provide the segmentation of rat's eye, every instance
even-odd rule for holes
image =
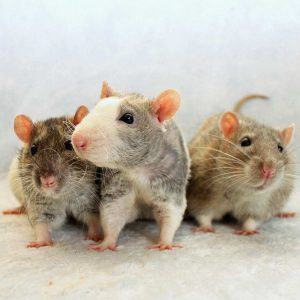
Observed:
[[[251,139],[249,137],[245,137],[241,140],[240,145],[243,147],[247,147],[251,145],[252,143]]]
[[[130,113],[125,113],[119,120],[124,122],[128,124],[132,124],[134,122],[134,118],[132,114]]]
[[[31,155],[34,156],[37,152],[37,146],[36,145],[32,145],[30,151],[31,151]]]
[[[284,149],[282,145],[281,144],[277,144],[279,145],[277,146],[280,153],[281,152],[282,153]]]
[[[65,143],[65,149],[71,151],[73,150],[73,146],[72,145],[71,140],[67,140]]]

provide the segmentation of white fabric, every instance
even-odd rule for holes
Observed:
[[[300,215],[292,219],[273,219],[261,227],[260,234],[248,237],[238,236],[231,233],[238,227],[234,224],[216,224],[217,234],[196,234],[192,232],[194,222],[184,222],[176,236],[176,242],[183,244],[184,249],[162,252],[145,248],[158,239],[158,228],[154,222],[139,222],[131,224],[122,232],[119,242],[119,250],[115,252],[108,251],[101,253],[88,251],[87,247],[90,242],[84,241],[85,232],[81,226],[69,224],[54,232],[55,246],[38,249],[26,249],[26,244],[34,239],[33,232],[25,216],[1,216],[0,221],[1,249],[0,254],[1,271],[0,290],[1,299],[71,299],[184,299],[188,300],[195,299],[273,299],[299,299],[300,265]],[[2,179],[0,183],[0,210],[15,206],[16,202],[9,191],[6,180]],[[288,207],[300,212],[299,198],[300,194],[299,188],[294,193]]]

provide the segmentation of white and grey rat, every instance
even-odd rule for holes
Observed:
[[[73,118],[65,117],[53,118],[34,123],[30,118],[24,115],[17,115],[14,122],[15,133],[24,144],[17,157],[13,160],[10,170],[10,180],[12,191],[22,206],[12,210],[4,211],[4,214],[26,212],[28,218],[36,233],[36,241],[29,243],[27,247],[40,247],[53,245],[51,230],[63,224],[67,216],[71,216],[84,223],[88,226],[88,239],[99,240],[100,223],[99,218],[99,198],[96,167],[78,157],[74,151],[70,138],[74,128],[85,116],[89,112],[85,106],[80,106]]]
[[[188,152],[181,133],[172,118],[180,106],[180,96],[175,90],[166,90],[157,98],[150,100],[139,94],[131,94],[121,95],[116,93],[104,82],[101,95],[101,99],[96,106],[76,128],[72,136],[72,142],[75,150],[79,156],[90,161],[100,167],[108,168],[101,189],[101,204],[100,208],[101,220],[104,236],[103,242],[90,248],[99,251],[116,248],[118,236],[126,224],[151,213],[160,227],[160,238],[158,243],[151,247],[162,250],[169,249],[180,246],[173,244],[174,235],[182,220],[186,205],[186,187],[189,170],[189,159]]]
[[[281,130],[271,128],[240,114],[240,109],[244,103],[254,98],[266,99],[267,97],[259,95],[249,95],[237,103],[233,112],[227,112],[210,117],[203,124],[196,135],[189,144],[189,149],[192,162],[191,171],[191,178],[189,183],[187,196],[188,202],[188,213],[195,218],[199,225],[194,231],[213,232],[212,221],[220,219],[227,213],[232,214],[242,225],[242,230],[237,230],[236,234],[247,235],[258,233],[257,229],[263,222],[276,215],[284,217],[293,216],[295,213],[282,213],[283,208],[288,199],[293,187],[293,164],[287,148],[291,141],[294,133],[294,124]]]

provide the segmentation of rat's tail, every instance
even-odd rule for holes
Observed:
[[[267,96],[258,94],[252,94],[248,95],[239,100],[235,105],[233,109],[234,112],[239,113],[243,105],[249,101],[256,98],[260,99],[264,99],[265,100],[270,99]]]

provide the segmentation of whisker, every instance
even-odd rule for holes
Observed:
[[[218,152],[219,153],[220,153],[232,158],[233,159],[240,162],[241,164],[245,165],[245,163],[240,159],[236,157],[218,149],[217,149],[210,147],[202,146],[198,146],[200,147],[194,147],[192,148],[199,149],[206,149]]]

